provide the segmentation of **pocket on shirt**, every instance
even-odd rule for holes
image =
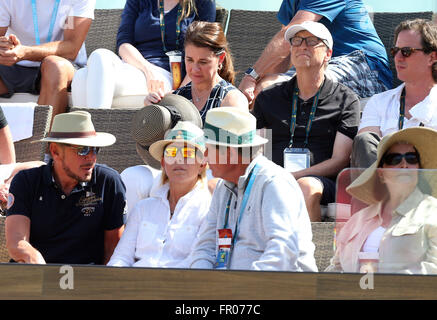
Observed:
[[[136,244],[137,248],[143,248],[151,244],[156,238],[157,231],[158,229],[158,225],[147,222],[141,222],[141,225],[139,226],[137,240]]]
[[[400,225],[396,227],[395,227],[392,232],[392,236],[401,236],[414,234],[418,233],[419,229],[423,226],[421,225]]]
[[[193,243],[196,239],[196,235],[198,230],[198,226],[189,225],[185,226],[185,225],[174,229],[173,241],[175,248],[179,251],[188,255],[193,244]]]

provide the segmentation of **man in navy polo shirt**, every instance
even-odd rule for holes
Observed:
[[[47,263],[90,264],[106,264],[119,240],[123,230],[123,216],[125,209],[125,187],[116,171],[108,167],[96,164],[96,158],[99,148],[111,145],[116,141],[112,134],[95,132],[89,112],[76,111],[57,115],[54,118],[51,132],[42,141],[49,141],[49,149],[53,159],[46,165],[36,168],[19,172],[13,179],[10,189],[6,222],[6,235],[8,251],[12,259],[17,262],[43,264]]]

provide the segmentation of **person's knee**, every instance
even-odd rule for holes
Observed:
[[[120,60],[113,52],[107,49],[103,48],[99,48],[99,49],[94,50],[90,55],[87,62],[88,67],[93,68],[93,67],[104,66],[110,66],[114,60],[115,57],[118,60]]]
[[[323,192],[323,185],[318,179],[311,177],[304,177],[297,180],[297,181],[301,189],[304,196],[306,202],[312,201],[316,202],[320,202]]]
[[[74,68],[71,63],[67,60],[61,57],[57,56],[48,56],[42,60],[41,65],[41,79],[42,83],[56,85],[60,86],[64,86],[73,79],[74,72]]]

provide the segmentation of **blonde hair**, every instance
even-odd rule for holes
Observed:
[[[180,18],[178,22],[179,23],[186,18],[190,16],[193,12],[196,14],[197,14],[197,10],[195,4],[195,0],[179,0],[179,4],[182,9],[182,13]]]
[[[204,165],[200,173],[198,175],[198,179],[197,181],[202,183],[204,187],[207,187],[207,176],[206,178],[207,165]],[[163,185],[168,181],[168,177],[165,171],[165,168],[161,166],[161,185]],[[196,147],[196,150],[202,152],[203,155],[203,153],[201,150]],[[166,146],[162,149],[165,150]]]

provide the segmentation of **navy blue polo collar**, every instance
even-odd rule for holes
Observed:
[[[52,186],[56,188],[59,188],[54,178],[53,171],[53,160],[50,160],[48,164],[44,166],[43,171],[43,183],[48,186]],[[90,182],[81,182],[76,185],[72,192],[76,192],[91,188],[92,186],[96,184],[96,168],[94,168]]]

